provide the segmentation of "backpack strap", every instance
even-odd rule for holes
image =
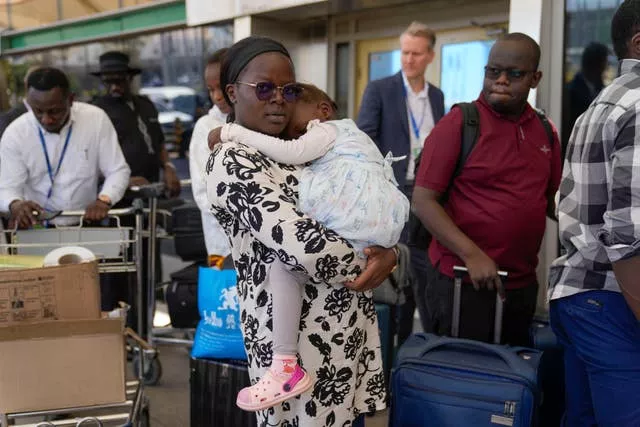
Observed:
[[[477,107],[473,101],[469,103],[459,103],[454,105],[460,108],[463,114],[463,121],[461,147],[460,152],[454,173],[452,176],[451,181],[460,175],[465,164],[476,143],[479,136],[479,113]]]
[[[550,143],[550,147],[553,147],[555,139],[553,129],[546,115],[543,111],[538,109],[534,109],[544,128]]]
[[[454,172],[449,181],[449,185],[440,198],[440,203],[444,204],[447,200],[455,178],[460,175],[466,161],[477,141],[479,134],[479,115],[477,107],[472,101],[471,103],[461,103],[453,105],[460,108],[463,114],[463,120],[461,148]],[[431,235],[424,227],[419,219],[412,213],[410,213],[408,229],[409,229],[408,244],[426,250],[431,239]],[[422,152],[416,159],[415,170],[419,170],[419,164]]]
[[[463,114],[463,121],[462,132],[461,147],[455,169],[449,181],[449,185],[446,191],[442,194],[441,199],[442,204],[447,201],[447,200],[455,179],[460,175],[468,157],[473,149],[479,136],[479,113],[477,107],[473,101],[469,103],[460,103],[453,105],[460,108]]]

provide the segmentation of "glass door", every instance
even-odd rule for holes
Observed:
[[[436,55],[434,60],[425,73],[428,82],[441,88],[445,95],[445,107],[447,111],[456,102],[470,101],[477,98],[482,87],[483,71],[489,52],[494,40],[485,29],[477,27],[469,27],[447,31],[437,32]],[[364,91],[368,82],[395,74],[401,70],[399,37],[388,38],[359,41],[356,46],[357,53],[356,76],[355,109],[353,116],[357,115]],[[507,28],[507,23],[497,26]]]

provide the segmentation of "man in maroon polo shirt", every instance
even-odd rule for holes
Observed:
[[[498,269],[509,272],[509,278],[504,285],[505,299],[502,341],[514,345],[529,345],[529,328],[536,306],[538,285],[535,271],[538,261],[537,256],[545,230],[546,215],[554,217],[554,198],[561,176],[560,144],[555,130],[552,144],[541,121],[527,101],[529,91],[537,86],[542,76],[538,70],[540,48],[534,40],[522,33],[513,33],[500,38],[492,48],[485,71],[483,90],[475,104],[479,113],[479,134],[476,144],[457,177],[453,177],[461,149],[463,113],[456,107],[438,123],[426,140],[413,195],[413,210],[434,237],[428,255],[430,263],[426,301],[430,317],[431,332],[448,335],[451,327],[453,284],[453,265],[465,265],[469,271],[470,283],[463,287],[459,337],[487,341],[492,339],[496,288],[502,290]]]

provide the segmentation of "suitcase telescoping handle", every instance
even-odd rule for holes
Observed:
[[[451,337],[459,337],[460,314],[461,306],[462,280],[464,276],[468,273],[468,268],[461,266],[454,266],[454,290],[453,301],[452,320]],[[496,304],[494,326],[494,343],[499,344],[501,340],[502,331],[503,309],[503,301],[498,292],[496,292]],[[498,275],[503,279],[507,279],[508,273],[503,271],[498,271]]]

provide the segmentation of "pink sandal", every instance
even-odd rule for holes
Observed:
[[[296,364],[294,371],[291,376],[287,381],[283,381],[273,374],[269,368],[265,374],[255,385],[243,388],[238,394],[236,402],[237,406],[246,411],[257,411],[269,408],[303,393],[309,389],[313,384],[311,378],[301,367]]]

